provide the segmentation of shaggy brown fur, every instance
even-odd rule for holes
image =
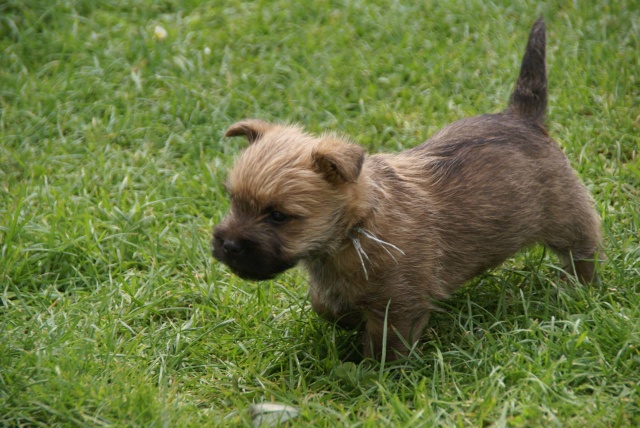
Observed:
[[[546,106],[545,25],[540,18],[532,28],[516,87],[506,112],[463,119],[446,127],[423,144],[402,153],[367,155],[361,147],[331,134],[316,137],[306,133],[299,127],[248,120],[231,125],[226,136],[246,136],[250,144],[231,170],[228,182],[232,211],[214,231],[214,255],[244,279],[268,279],[300,262],[310,273],[310,299],[315,312],[348,328],[364,327],[364,355],[380,357],[385,346],[404,355],[421,334],[433,309],[432,300],[447,298],[466,281],[499,264],[519,250],[535,243],[544,243],[561,257],[569,273],[586,283],[595,279],[595,255],[600,239],[600,222],[588,193],[557,144],[548,135],[543,124]],[[382,343],[386,321],[388,343]]]

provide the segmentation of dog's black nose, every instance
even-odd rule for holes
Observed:
[[[240,254],[243,250],[243,246],[241,244],[239,240],[226,239],[228,240],[224,240],[223,245],[222,243],[223,250],[226,255],[232,256]]]

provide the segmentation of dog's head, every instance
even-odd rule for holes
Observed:
[[[225,136],[245,136],[250,144],[237,160],[229,175],[226,185],[231,201],[231,211],[214,230],[213,245],[214,257],[229,266],[233,272],[244,278],[257,280],[268,279],[294,266],[299,260],[331,251],[346,238],[347,231],[358,211],[360,203],[358,184],[365,154],[361,147],[331,135],[315,137],[306,133],[298,126],[278,125],[256,120],[246,120],[230,126]]]

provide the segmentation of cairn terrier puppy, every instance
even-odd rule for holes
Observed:
[[[468,280],[498,265],[521,249],[540,242],[558,254],[567,272],[586,284],[596,279],[596,251],[601,240],[600,221],[590,194],[578,178],[558,144],[549,137],[544,125],[547,96],[545,61],[545,23],[538,18],[531,30],[517,82],[505,112],[462,119],[442,129],[423,144],[401,153],[367,155],[362,147],[334,134],[310,135],[298,126],[274,124],[250,118],[230,126],[225,136],[245,136],[249,144],[229,173],[227,185],[231,200],[230,214],[214,229],[213,255],[243,279],[266,280],[300,263],[309,271],[311,305],[318,314],[345,327],[363,330],[364,357],[380,358],[387,348],[387,360],[406,354],[423,331],[436,300],[447,298]]]

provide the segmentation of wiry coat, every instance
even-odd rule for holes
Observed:
[[[539,241],[555,251],[565,263],[568,271],[587,283],[595,278],[594,259],[600,238],[600,222],[589,194],[574,172],[558,145],[548,135],[543,125],[546,106],[545,29],[541,19],[534,24],[524,56],[520,75],[506,112],[463,119],[446,127],[421,145],[401,153],[366,156],[362,148],[332,134],[314,138],[295,127],[250,120],[233,125],[226,135],[246,135],[251,144],[229,174],[229,188],[232,198],[232,213],[217,227],[214,236],[214,254],[241,276],[254,279],[268,278],[300,262],[310,273],[310,302],[317,313],[348,328],[364,327],[364,355],[379,356],[385,345],[402,354],[419,337],[433,308],[432,300],[446,298],[469,279],[497,265],[521,249]],[[388,331],[386,344],[382,342],[386,319]]]

